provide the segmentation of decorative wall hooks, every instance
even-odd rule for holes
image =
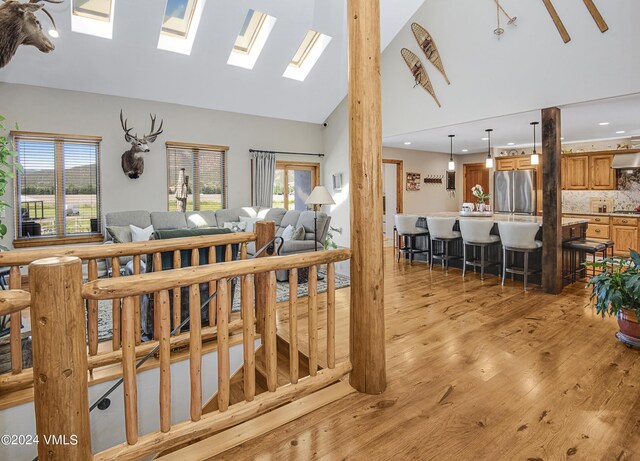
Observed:
[[[445,175],[426,175],[424,179],[424,183],[427,184],[432,185],[439,184],[443,184],[444,176]]]

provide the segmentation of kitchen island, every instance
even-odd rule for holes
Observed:
[[[471,215],[463,215],[459,212],[428,212],[420,215],[417,226],[427,228],[426,217],[448,217],[457,219],[454,229],[459,231],[459,220],[477,220],[490,221],[494,223],[491,233],[499,236],[498,222],[512,222],[537,223],[540,227],[535,240],[542,240],[542,226],[544,222],[543,217],[539,216],[505,214]],[[564,217],[562,221],[562,242],[585,238],[589,220],[577,217]],[[463,251],[462,239],[450,243],[450,254],[459,258],[450,261],[449,267],[463,268],[463,263],[462,259]],[[497,244],[488,248],[487,259],[493,261],[499,261],[501,257],[501,246]],[[529,262],[530,268],[542,270],[541,252],[532,254]],[[426,236],[420,236],[415,238],[415,245],[417,249],[428,250],[431,244]],[[502,269],[498,266],[487,268],[486,274],[500,275]],[[420,253],[415,255],[415,260],[428,262],[429,253]],[[535,274],[529,278],[532,283],[540,284],[540,274]],[[515,254],[515,265],[522,265],[520,254]],[[515,279],[522,278],[516,274]],[[564,266],[569,267],[568,261]]]

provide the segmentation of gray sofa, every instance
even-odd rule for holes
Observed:
[[[211,211],[167,212],[129,211],[107,213],[105,217],[105,227],[128,227],[130,224],[142,228],[153,225],[154,230],[161,230],[210,227],[223,227],[225,222],[240,222],[240,217],[251,218],[260,218],[266,221],[274,221],[276,228],[276,236],[281,236],[289,224],[295,228],[304,227],[305,233],[304,240],[291,240],[285,241],[281,249],[280,255],[293,254],[325,249],[323,244],[329,228],[331,218],[326,213],[318,212],[317,227],[317,237],[314,233],[314,211],[305,211],[287,210],[280,208],[250,207],[243,207]],[[248,253],[252,255],[256,250],[253,241],[248,247]],[[286,280],[286,271],[279,271],[278,280]],[[109,233],[105,229],[106,241],[112,241]]]

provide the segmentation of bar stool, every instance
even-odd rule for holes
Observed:
[[[529,257],[530,253],[540,251],[542,247],[542,242],[534,239],[540,227],[538,223],[510,222],[498,222],[498,226],[503,250],[503,260],[502,283],[504,287],[506,272],[513,274],[521,274],[524,278],[524,290],[527,291],[527,286],[528,276],[540,272],[539,270],[529,270]],[[513,265],[509,266],[507,257],[508,252],[515,253],[523,253],[524,259],[524,267],[521,269]]]
[[[429,231],[431,242],[431,247],[430,270],[433,268],[433,258],[441,260],[443,266],[448,273],[449,260],[460,259],[460,257],[450,255],[450,243],[461,238],[461,232],[452,230],[457,218],[439,217],[427,217],[427,224]],[[442,248],[442,252],[436,253],[435,248],[435,242],[439,242]]]
[[[584,259],[584,254],[590,254],[595,262],[596,256],[601,252],[603,258],[613,257],[614,253],[614,242],[610,240],[594,239],[578,239],[564,242],[563,249],[569,252],[569,269],[567,272],[563,267],[563,277],[574,283],[578,280],[578,273],[582,273],[585,278],[587,275],[587,267],[577,263]],[[596,268],[592,266],[592,276],[596,276]]]
[[[500,240],[499,236],[489,234],[494,226],[494,222],[489,220],[477,219],[461,219],[459,223],[463,244],[463,268],[462,277],[465,277],[467,265],[473,266],[475,273],[476,267],[480,267],[480,279],[484,281],[484,272],[486,267],[500,265],[500,261],[487,261],[485,256],[487,247],[498,244]],[[467,246],[471,246],[473,251],[473,255],[471,260],[467,259]],[[479,248],[480,254],[480,262],[475,259],[476,248]]]
[[[428,229],[417,227],[419,216],[406,214],[398,214],[394,216],[396,231],[397,229],[398,238],[404,240],[404,245],[398,243],[397,261],[400,262],[400,255],[403,253],[409,253],[410,264],[412,264],[414,255],[421,253],[428,253],[431,249],[415,249],[415,238],[419,236],[428,236],[429,234]]]

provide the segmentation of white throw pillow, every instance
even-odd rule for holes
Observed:
[[[231,229],[234,232],[240,232],[244,231],[248,223],[244,222],[224,222],[223,224],[223,228]]]
[[[294,226],[290,225],[288,225],[284,230],[282,234],[282,237],[284,241],[288,241],[292,239],[295,230]]]
[[[256,218],[242,217],[243,216],[239,217],[241,223],[245,223],[245,231],[248,232],[254,232],[255,230],[255,223],[259,221],[263,221],[265,219],[263,218]]]
[[[148,227],[143,229],[133,225],[129,225],[131,231],[132,237],[132,241],[135,242],[148,241],[153,233],[154,229],[152,225],[148,226]]]

